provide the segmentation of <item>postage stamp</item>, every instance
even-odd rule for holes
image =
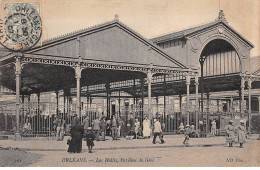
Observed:
[[[223,167],[260,167],[260,162],[260,16],[260,0],[110,0],[0,0],[0,167],[29,167],[149,167]]]

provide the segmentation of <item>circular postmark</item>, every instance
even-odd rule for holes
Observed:
[[[12,3],[14,4],[9,4],[5,6],[5,10],[6,16],[0,23],[0,43],[6,48],[13,51],[18,51],[22,52],[28,50],[34,46],[38,43],[41,37],[42,31],[42,26],[41,19],[38,12],[35,7],[35,5],[28,3]]]

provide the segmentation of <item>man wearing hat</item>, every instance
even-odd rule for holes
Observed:
[[[161,138],[162,128],[161,127],[161,123],[156,119],[154,119],[154,133],[153,144],[156,144],[156,139],[158,135],[161,141],[161,145],[162,144],[166,142]]]
[[[246,131],[245,122],[244,120],[240,120],[240,126],[239,124],[236,128],[237,133],[238,131],[238,143],[240,143],[240,148],[243,148],[243,143],[244,143],[248,142],[246,140]]]
[[[183,142],[184,145],[187,146],[188,146],[189,136],[191,132],[190,125],[187,124],[185,127],[185,132],[184,130],[185,138]]]
[[[230,120],[228,125],[225,127],[225,132],[226,130],[227,136],[226,140],[229,144],[229,147],[233,147],[234,137],[234,130],[235,130],[233,125],[233,121],[231,120]]]

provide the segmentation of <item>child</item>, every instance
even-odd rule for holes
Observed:
[[[95,136],[93,132],[91,127],[88,127],[86,134],[86,144],[88,147],[89,153],[92,153],[92,147],[94,146],[94,142],[93,142],[95,138]]]
[[[184,135],[185,133],[185,138],[184,143],[183,141],[184,146],[188,146],[189,137],[190,133],[190,127],[191,126],[187,125],[185,127]]]

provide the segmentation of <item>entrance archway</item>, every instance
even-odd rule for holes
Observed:
[[[214,39],[207,43],[202,50],[199,59],[201,71],[200,83],[201,101],[201,111],[203,120],[204,120],[203,116],[204,110],[204,93],[206,92],[207,96],[206,119],[205,117],[206,125],[206,133],[208,132],[209,120],[208,116],[209,108],[209,93],[212,87],[212,84],[210,88],[210,86],[204,82],[204,78],[207,77],[207,79],[219,77],[224,77],[228,75],[238,75],[240,74],[242,69],[241,64],[241,62],[238,54],[235,48],[227,41],[223,39]],[[218,88],[222,87],[221,88],[225,86],[222,82],[215,79],[213,83],[215,88],[220,87]],[[209,83],[209,81],[206,82]],[[228,88],[230,87],[225,87]]]
[[[238,54],[233,46],[228,42],[222,39],[216,39],[211,41],[206,45],[202,51],[200,58],[204,58],[203,63],[203,75],[206,76],[212,76],[219,75],[236,73],[240,73],[241,71],[241,63]]]

